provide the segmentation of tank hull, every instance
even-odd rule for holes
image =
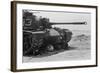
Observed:
[[[61,49],[68,49],[68,43],[71,39],[72,35],[72,32],[68,30],[61,29],[57,29],[54,28],[50,29],[49,30],[49,31],[44,31],[44,33],[34,34],[28,32],[24,32],[23,37],[24,35],[24,40],[23,38],[24,42],[23,47],[24,45],[23,51],[24,51],[23,55],[31,54],[35,55],[37,51],[39,53],[37,54],[42,53],[39,51],[43,51],[41,52],[46,51],[50,51],[52,49],[52,52],[54,50]],[[54,36],[54,32],[55,30],[55,34]],[[52,31],[53,29],[53,32],[50,31]],[[53,47],[53,49],[51,48]]]

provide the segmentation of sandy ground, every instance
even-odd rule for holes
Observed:
[[[24,62],[43,62],[54,61],[58,61],[71,60],[81,60],[90,59],[90,50],[82,50],[84,51],[78,50],[72,50],[70,51],[65,51],[65,52],[54,55],[46,57],[39,58],[27,57],[23,57]]]
[[[91,47],[90,42],[90,36],[88,35],[80,34],[82,35],[78,35],[71,38],[73,39],[69,42],[70,47],[68,48],[70,49],[63,52],[60,52],[60,53],[49,56],[41,57],[42,58],[35,57],[35,58],[31,56],[32,57],[28,57],[24,56],[23,58],[23,62],[41,62],[56,61],[60,61],[75,60],[84,60],[91,59],[91,49],[90,45]]]

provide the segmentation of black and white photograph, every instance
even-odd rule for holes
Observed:
[[[25,9],[27,10],[23,10],[23,62],[31,62],[54,61],[58,61],[63,60],[61,61],[68,60],[80,60],[91,59],[91,14],[87,12],[70,12],[64,11],[66,12],[54,11],[44,11],[46,10],[40,11],[31,10]]]
[[[14,64],[13,70],[15,71],[22,70],[20,71],[26,70],[24,71],[31,70],[53,69],[68,68],[87,67],[97,66],[97,21],[97,7],[95,6],[76,5],[64,4],[43,3],[27,2],[18,2],[16,1],[12,3],[13,10],[12,8],[12,16],[12,46],[12,55],[16,55],[14,56],[12,56],[12,67]]]

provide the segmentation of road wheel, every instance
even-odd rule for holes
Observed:
[[[50,52],[54,51],[54,46],[50,44],[48,45],[47,45],[46,49],[48,49],[46,50]]]

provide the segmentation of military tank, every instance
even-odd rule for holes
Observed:
[[[23,55],[28,55],[30,54],[35,56],[39,54],[43,54],[44,51],[48,52],[52,52],[56,50],[56,51],[60,49],[68,49],[68,42],[71,40],[72,36],[72,32],[68,29],[63,29],[55,27],[52,27],[52,25],[56,25],[67,24],[77,25],[80,24],[78,25],[82,24],[86,24],[86,22],[64,22],[62,23],[50,22],[48,18],[42,18],[44,17],[37,18],[36,14],[35,16],[34,13],[26,11],[27,12],[23,12]]]

